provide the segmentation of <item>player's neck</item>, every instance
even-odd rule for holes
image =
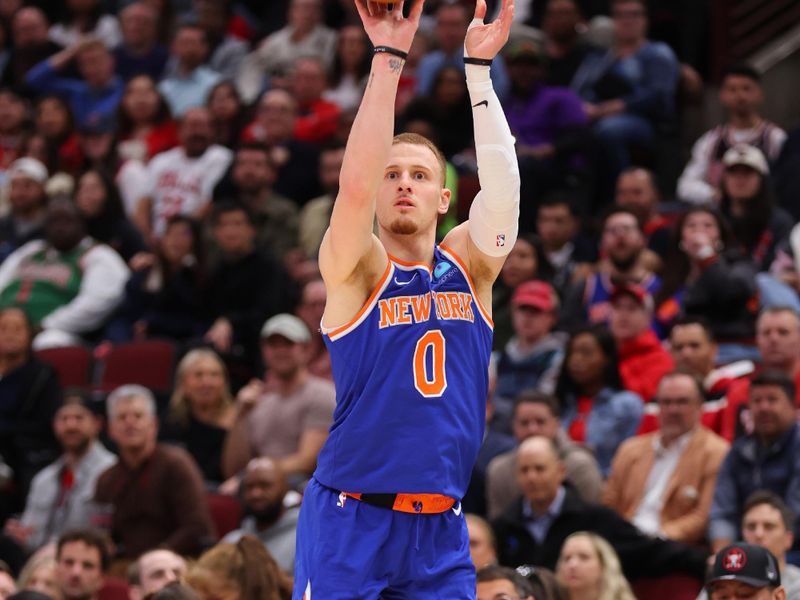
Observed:
[[[403,261],[412,263],[419,262],[431,265],[433,261],[433,254],[435,242],[435,230],[431,230],[430,235],[423,233],[412,235],[398,235],[381,228],[380,235],[380,239],[388,254]]]

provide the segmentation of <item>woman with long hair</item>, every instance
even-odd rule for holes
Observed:
[[[25,565],[20,573],[17,582],[18,587],[20,591],[30,591],[43,593],[53,598],[53,600],[61,600],[61,592],[56,577],[56,561],[54,557],[45,553],[32,556]]]
[[[734,243],[738,245],[741,252],[753,261],[758,272],[768,269],[775,257],[775,247],[787,239],[793,225],[792,217],[784,210],[776,205],[769,177],[768,164],[760,149],[748,145],[737,145],[726,152],[723,159],[724,169],[721,181],[720,211],[730,224]]]
[[[565,589],[569,600],[635,600],[635,596],[622,572],[620,562],[616,552],[606,540],[596,534],[587,532],[576,532],[567,537],[562,546],[556,569],[558,580]]]
[[[246,107],[235,85],[230,80],[223,80],[213,86],[209,92],[206,104],[211,116],[214,133],[214,143],[233,148],[238,145],[242,132],[248,121]]]
[[[208,328],[202,299],[206,285],[205,249],[199,224],[189,217],[178,215],[169,219],[164,235],[159,239],[155,253],[134,257],[130,264],[134,272],[126,286],[126,296],[105,334],[112,341],[118,342],[162,336],[175,340],[187,340],[201,335]]]
[[[170,402],[169,414],[166,420],[162,437],[167,440],[181,443],[194,458],[201,470],[206,481],[219,483],[223,480],[221,457],[225,439],[234,422],[236,411],[230,390],[226,367],[218,355],[211,349],[199,348],[187,353],[177,366],[175,387]]]
[[[568,342],[555,394],[561,401],[561,422],[571,439],[586,446],[593,451],[601,471],[604,475],[608,474],[614,454],[624,440],[636,434],[643,412],[643,401],[637,394],[624,390],[620,375],[616,344],[612,335],[604,325],[592,325],[579,328],[573,333]]]
[[[371,64],[370,41],[362,27],[351,25],[347,25],[340,29],[338,35],[337,46],[328,87],[323,96],[327,100],[334,102],[344,111],[357,108],[361,102]]]
[[[244,536],[235,544],[218,544],[200,556],[187,575],[187,583],[199,593],[204,600],[214,600],[222,598],[226,600],[290,600],[292,596],[292,579],[280,569],[274,559],[259,540],[251,536]]]
[[[87,232],[91,237],[112,247],[127,263],[133,256],[146,249],[141,235],[127,218],[116,186],[109,175],[98,169],[89,169],[78,179],[75,194],[75,203],[86,224]]]
[[[74,176],[78,173],[83,160],[74,124],[74,120],[70,106],[64,99],[56,95],[46,95],[41,97],[36,101],[34,113],[34,121],[36,132],[44,136],[47,142],[47,160],[43,161],[51,174],[57,171],[63,171]]]
[[[138,75],[129,80],[125,86],[124,93],[118,111],[118,136],[121,156],[128,159],[135,158],[146,162],[159,153],[170,149],[179,144],[176,123],[172,118],[168,105],[149,75]]]
[[[756,271],[753,261],[736,248],[731,248],[731,234],[723,215],[714,206],[696,206],[689,209],[678,218],[661,286],[655,297],[656,319],[667,327],[680,315],[697,316],[707,319],[720,349],[719,361],[724,362],[753,356],[752,347],[755,331],[755,320],[758,309]]]

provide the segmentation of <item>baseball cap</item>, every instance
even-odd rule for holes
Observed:
[[[769,174],[769,167],[766,158],[761,150],[753,146],[746,144],[737,144],[726,151],[722,158],[723,165],[727,168],[738,165],[742,165],[747,166],[763,175]]]
[[[18,176],[22,176],[27,177],[42,185],[48,180],[48,171],[44,164],[37,159],[29,157],[23,157],[14,161],[8,171],[8,179],[10,180]]]
[[[653,301],[652,296],[648,293],[646,289],[639,285],[626,283],[627,284],[617,284],[612,290],[609,300],[612,303],[621,296],[626,295],[636,300],[639,305],[648,310],[653,310]]]
[[[779,568],[777,560],[768,550],[763,547],[742,542],[726,546],[717,553],[711,574],[706,583],[707,586],[720,581],[738,581],[757,588],[770,587],[778,587],[781,583]]]
[[[550,284],[543,281],[534,280],[525,282],[519,285],[515,290],[512,297],[512,304],[515,306],[527,306],[535,308],[545,312],[557,310],[559,305],[558,297]]]
[[[304,343],[309,342],[311,338],[309,330],[303,321],[293,315],[287,313],[283,313],[268,319],[262,328],[260,336],[264,339],[275,335],[279,335],[295,343]]]

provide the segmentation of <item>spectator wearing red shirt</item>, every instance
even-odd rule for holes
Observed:
[[[619,366],[623,387],[628,390],[636,393],[646,402],[650,401],[655,395],[659,381],[663,375],[674,369],[673,359],[663,346],[651,327],[653,308],[653,298],[640,286],[630,285],[621,285],[614,288],[610,300],[611,308],[609,326],[618,346]]]
[[[760,370],[776,370],[784,373],[794,381],[796,390],[800,390],[800,316],[793,309],[782,307],[766,308],[758,318],[756,325],[756,344],[762,359]],[[752,433],[753,426],[747,406],[751,377],[733,383],[728,391],[726,406],[722,418],[720,435],[731,441],[742,435]],[[800,398],[796,393],[794,402],[800,407]]]
[[[320,58],[313,57],[299,58],[294,64],[290,76],[290,89],[298,105],[298,117],[295,122],[294,137],[298,140],[313,143],[327,142],[336,132],[339,115],[341,111],[340,107],[333,102],[323,99],[323,94],[327,86],[327,80],[325,68]]]

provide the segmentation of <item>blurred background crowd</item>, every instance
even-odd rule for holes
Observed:
[[[369,73],[372,51],[351,0],[0,0],[0,598],[37,592],[53,600],[131,598],[163,598],[290,598],[296,522],[303,490],[331,424],[336,394],[319,325],[327,296],[315,261],[336,197],[344,146]],[[493,292],[495,334],[484,442],[464,504],[479,581],[515,580],[510,567],[542,589],[536,598],[693,598],[699,593],[706,555],[737,539],[763,545],[778,557],[789,598],[799,598],[800,435],[796,422],[800,396],[800,134],[796,101],[800,39],[798,4],[787,1],[517,0],[511,41],[490,69],[515,139],[522,179],[520,234]],[[440,237],[465,218],[479,186],[461,47],[474,5],[466,0],[429,0],[398,87],[396,128],[432,138],[446,155],[451,207],[438,226]],[[585,595],[591,589],[615,589],[614,595]]]

